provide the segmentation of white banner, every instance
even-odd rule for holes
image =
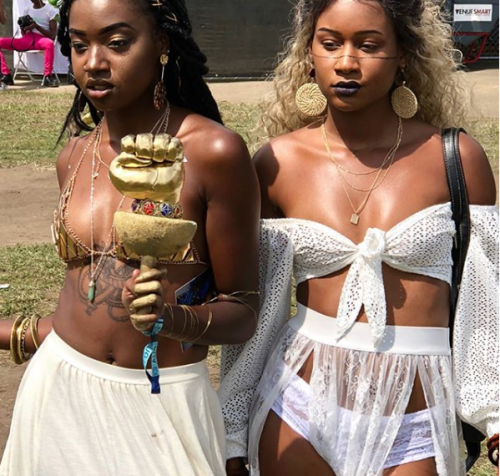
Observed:
[[[22,16],[26,9],[34,4],[30,0],[14,0],[13,2],[12,19],[14,36],[21,36],[17,22],[19,16]],[[25,55],[25,62],[32,73],[43,74],[44,70],[44,57],[43,52],[40,54],[31,54]],[[68,59],[61,54],[58,44],[56,43],[54,66],[54,71],[60,74],[67,74],[69,65]],[[14,52],[14,67],[16,67],[18,63],[18,53]]]
[[[454,22],[481,22],[492,21],[493,5],[491,4],[459,4],[461,5],[454,4]]]

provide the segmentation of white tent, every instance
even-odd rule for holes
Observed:
[[[30,0],[13,0],[12,20],[14,36],[20,36],[19,28],[17,23],[17,19],[24,14],[25,10],[33,5]],[[30,55],[26,55],[26,63],[31,72],[36,73],[43,74],[44,68],[44,61],[43,54]],[[54,65],[54,70],[59,74],[66,74],[68,71],[68,59],[62,55],[56,42],[56,47]],[[18,53],[14,52],[14,67],[17,66],[19,59]]]

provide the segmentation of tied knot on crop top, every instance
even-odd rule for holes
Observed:
[[[441,280],[451,284],[452,261],[451,254],[455,232],[450,203],[431,206],[408,217],[387,231],[369,227],[362,242],[358,245],[337,231],[322,224],[301,219],[287,219],[267,220],[273,225],[283,226],[290,234],[291,240],[294,244],[294,266],[297,284],[312,278],[327,275],[350,266],[340,297],[337,319],[338,327],[337,341],[348,333],[363,307],[372,330],[374,346],[378,347],[384,337],[387,311],[385,291],[382,270],[382,263],[404,272],[419,274]]]

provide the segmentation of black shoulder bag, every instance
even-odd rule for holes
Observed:
[[[455,244],[452,251],[453,265],[449,323],[450,333],[450,344],[453,349],[453,334],[455,314],[465,261],[470,238],[470,217],[468,197],[461,160],[458,141],[459,133],[465,130],[450,127],[442,132],[442,140],[447,178],[450,193],[453,218],[456,228]],[[483,434],[469,424],[462,422],[462,430],[467,449],[467,457],[466,466],[468,472],[480,456],[481,442],[486,438]]]

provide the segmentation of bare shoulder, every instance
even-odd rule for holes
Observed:
[[[250,163],[250,157],[246,144],[240,135],[235,132],[216,122],[200,115],[190,113],[185,118],[181,129],[179,133],[185,146],[185,151],[188,161],[192,161],[201,167],[210,169],[217,168],[219,173],[221,172],[220,167],[232,167],[240,165],[243,163]]]
[[[315,146],[311,144],[310,134],[307,127],[272,139],[258,150],[253,159],[259,181],[261,193],[261,214],[263,218],[277,218],[285,216],[285,209],[290,187],[294,186],[296,178],[304,168],[304,161],[310,160]]]
[[[273,138],[259,149],[254,156],[253,160],[259,176],[269,173],[274,173],[279,169],[281,173],[294,168],[295,162],[305,155],[311,152],[307,149],[308,139],[308,128],[303,128],[298,130]]]
[[[466,134],[461,133],[459,137],[459,146],[469,198],[470,204],[488,205],[492,205],[496,203],[496,186],[493,173],[488,159],[484,150],[476,140]]]
[[[56,170],[60,188],[62,188],[67,179],[68,176],[72,174],[73,168],[77,165],[78,159],[83,153],[87,138],[85,137],[75,137],[70,139],[59,153],[56,164]]]

